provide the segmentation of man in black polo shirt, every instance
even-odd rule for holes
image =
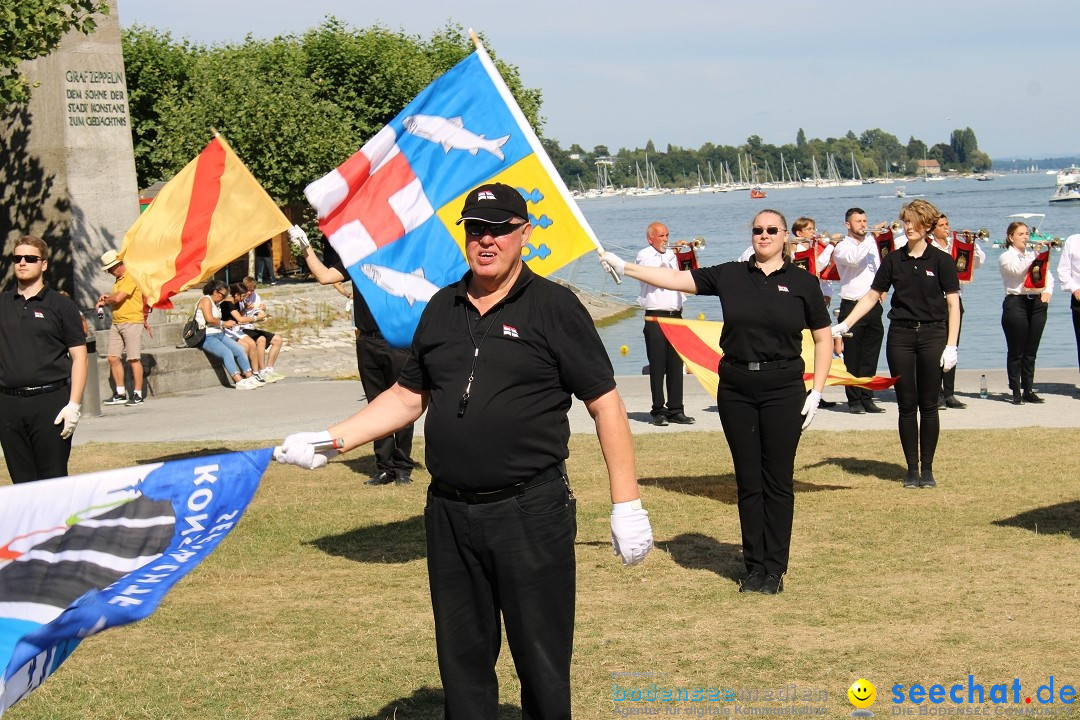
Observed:
[[[432,478],[425,515],[428,564],[439,662],[448,718],[493,718],[498,712],[498,684],[494,669],[501,642],[500,621],[504,622],[521,685],[522,713],[533,720],[571,717],[569,674],[574,624],[576,507],[564,470],[570,431],[567,415],[574,395],[584,402],[593,419],[607,467],[612,501],[612,543],[625,564],[639,563],[652,546],[651,526],[639,498],[630,430],[609,362],[589,315],[571,291],[532,273],[520,256],[532,233],[526,202],[514,188],[496,182],[469,192],[459,222],[464,222],[469,272],[457,283],[442,289],[429,300],[414,337],[411,355],[397,383],[356,415],[324,432],[291,434],[275,452],[277,460],[311,468],[322,466],[335,450],[318,450],[312,443],[333,444],[337,450],[349,450],[419,418],[426,408],[426,462]]]
[[[12,482],[18,483],[66,475],[72,436],[80,417],[81,403],[87,375],[85,334],[79,310],[71,299],[45,286],[43,276],[48,267],[48,246],[39,237],[25,236],[18,241],[11,259],[16,280],[16,289],[0,293],[0,442]]]

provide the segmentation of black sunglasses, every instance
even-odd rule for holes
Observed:
[[[771,236],[775,236],[780,232],[780,228],[776,226],[770,226],[766,228],[756,226],[752,228],[752,232],[754,236],[759,236],[765,233],[769,234]]]
[[[13,254],[11,257],[12,262],[18,264],[21,260],[29,264],[34,264],[41,261],[42,257],[34,255],[25,255]]]
[[[494,224],[477,221],[466,221],[464,225],[466,236],[478,238],[487,235],[494,237],[500,237],[511,234],[523,226],[528,223],[520,223],[516,224],[508,223]]]

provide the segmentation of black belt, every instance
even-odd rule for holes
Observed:
[[[366,337],[382,337],[380,331],[376,330],[359,330],[359,335]]]
[[[905,328],[917,330],[924,326],[930,327],[942,325],[946,322],[944,320],[932,321],[893,320],[890,320],[890,325]]]
[[[69,385],[70,381],[66,379],[60,382],[31,387],[15,388],[0,387],[0,393],[11,396],[24,397],[29,397],[52,392],[63,389]]]
[[[768,361],[760,362],[745,362],[725,357],[722,358],[722,362],[737,367],[751,371],[757,371],[785,369],[791,364],[801,360],[801,358],[795,358],[787,360]]]
[[[495,491],[475,492],[457,489],[435,480],[431,481],[433,494],[450,499],[463,501],[470,504],[482,504],[496,502],[523,494],[528,490],[558,479],[565,477],[565,467],[563,463],[558,463],[541,472],[530,480],[522,482]]]
[[[1006,298],[1013,298],[1027,300],[1032,301],[1030,300],[1041,299],[1041,294],[1007,294]]]
[[[645,312],[645,317],[654,316],[676,318],[682,318],[682,310],[647,310]]]

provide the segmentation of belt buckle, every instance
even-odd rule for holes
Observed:
[[[751,362],[747,363],[748,370],[753,371],[760,371],[762,368],[762,362]]]

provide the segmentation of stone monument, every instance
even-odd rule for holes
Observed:
[[[68,292],[84,311],[94,305],[98,296],[112,287],[113,278],[100,270],[99,257],[107,250],[120,248],[124,234],[139,216],[138,191],[116,0],[109,0],[109,14],[97,17],[98,28],[89,35],[71,31],[52,54],[21,64],[20,69],[34,86],[29,104],[8,109],[0,124],[0,237],[4,242],[0,265],[3,288],[14,282],[9,258],[12,245],[24,234],[41,236],[50,246],[50,266],[45,279],[52,287]]]

